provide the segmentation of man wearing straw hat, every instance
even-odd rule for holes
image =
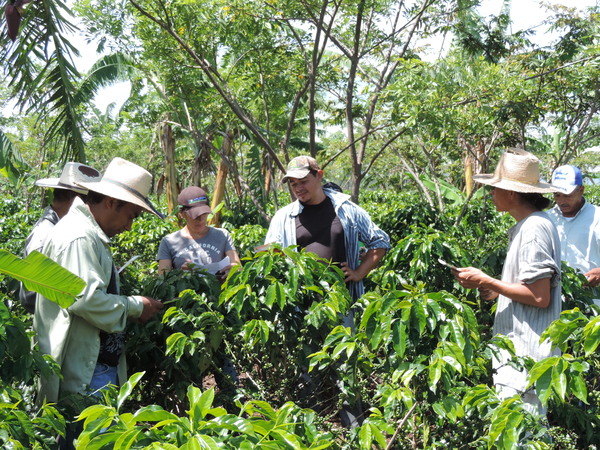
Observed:
[[[67,162],[59,178],[44,178],[36,181],[34,185],[53,189],[53,199],[51,204],[45,208],[41,217],[35,224],[25,242],[25,248],[23,256],[25,257],[33,251],[41,251],[44,244],[58,221],[67,214],[76,196],[87,194],[88,190],[76,184],[80,182],[92,181],[102,176],[95,168],[79,163]],[[27,290],[21,283],[20,296],[21,303],[26,310],[33,314],[35,307],[36,292]]]
[[[118,275],[110,251],[110,238],[130,228],[134,219],[146,210],[162,218],[147,198],[152,182],[151,174],[139,166],[120,158],[115,158],[110,163],[101,180],[78,183],[89,191],[86,204],[76,198],[68,214],[55,226],[52,236],[44,245],[43,253],[83,279],[88,284],[68,309],[60,308],[57,304],[38,294],[33,326],[37,333],[40,351],[53,357],[61,367],[61,377],[56,375],[41,378],[38,401],[55,402],[73,393],[94,393],[110,385],[126,379],[124,355],[124,330],[129,318],[146,322],[164,306],[160,301],[148,297],[119,295]]]
[[[533,154],[517,149],[510,149],[503,154],[494,173],[473,176],[474,181],[491,186],[491,195],[497,211],[509,213],[517,222],[509,231],[509,245],[500,281],[473,267],[459,268],[452,272],[463,287],[479,289],[484,300],[498,300],[494,324],[494,333],[506,336],[512,341],[517,356],[528,356],[537,361],[559,353],[552,350],[550,341],[540,342],[540,337],[549,325],[560,316],[561,308],[561,257],[560,241],[556,228],[544,211],[550,204],[550,200],[541,195],[559,191],[554,186],[540,181],[539,170],[539,161]],[[526,409],[533,413],[546,414],[533,388],[527,389],[527,372],[513,367],[509,364],[510,358],[507,352],[501,351],[499,357],[493,359],[494,381],[500,398],[504,399],[516,394],[521,396]]]

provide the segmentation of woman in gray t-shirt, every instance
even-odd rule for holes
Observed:
[[[494,334],[506,335],[513,342],[516,355],[530,357],[537,361],[558,353],[548,341],[540,342],[540,336],[553,321],[559,318],[561,310],[561,284],[560,279],[561,261],[560,240],[556,229],[543,209],[550,205],[550,201],[541,194],[559,191],[551,185],[539,181],[539,160],[530,153],[515,149],[504,153],[494,174],[479,175],[472,177],[476,181],[492,186],[492,198],[497,211],[509,213],[518,223],[509,230],[509,246],[500,281],[473,267],[459,268],[452,271],[462,287],[479,289],[484,300],[498,300],[494,324]],[[501,356],[493,361],[494,382],[500,398],[504,399],[517,394],[521,395],[526,409],[541,414],[546,413],[533,389],[527,390],[527,373],[516,369],[508,364],[511,356],[506,352],[501,352]]]
[[[209,265],[221,262],[224,258],[228,257],[230,264],[217,271],[217,275],[222,281],[232,265],[240,265],[240,261],[231,237],[227,230],[208,226],[207,221],[208,214],[212,213],[205,191],[198,187],[193,186],[185,189],[178,196],[181,217],[185,220],[186,224],[182,229],[168,235],[163,238],[160,243],[157,257],[159,275],[170,269],[187,269],[196,266],[207,269]]]

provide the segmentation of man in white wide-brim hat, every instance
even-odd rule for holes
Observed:
[[[51,356],[60,364],[62,379],[57,375],[42,377],[38,401],[56,402],[72,393],[95,393],[110,384],[116,385],[126,379],[124,352],[124,329],[129,318],[145,322],[164,307],[160,301],[148,297],[119,295],[119,280],[110,250],[110,238],[130,228],[134,219],[145,210],[160,216],[147,197],[151,187],[152,177],[150,173],[135,164],[120,158],[115,158],[110,163],[102,177],[98,180],[81,182],[80,186],[88,190],[87,204],[76,198],[68,214],[57,224],[52,235],[43,248],[43,253],[83,279],[88,284],[69,308],[63,309],[53,302],[38,294],[33,326],[38,336],[40,351]]]
[[[509,213],[518,223],[509,230],[509,246],[500,281],[473,267],[459,268],[452,271],[462,287],[479,289],[484,300],[498,300],[493,333],[508,336],[513,343],[517,356],[528,356],[537,361],[556,354],[558,350],[553,351],[549,341],[540,342],[540,337],[549,325],[560,316],[561,308],[561,256],[560,241],[556,228],[544,211],[551,202],[541,194],[557,192],[557,188],[540,180],[539,161],[533,154],[517,149],[510,149],[503,154],[494,173],[474,176],[474,180],[492,187],[491,194],[497,211]],[[533,413],[545,414],[545,409],[541,404],[533,388],[527,389],[527,370],[518,370],[509,365],[510,356],[504,350],[500,357],[493,360],[494,383],[502,400],[517,394],[522,397],[525,408]]]
[[[49,237],[54,227],[62,217],[66,215],[76,197],[87,194],[87,190],[76,183],[92,181],[100,178],[101,174],[95,169],[86,165],[74,162],[67,162],[59,178],[44,178],[36,181],[34,185],[54,190],[51,204],[45,208],[41,217],[35,224],[25,242],[24,258],[34,250],[41,251],[44,244]],[[27,290],[21,283],[20,296],[21,303],[26,310],[33,314],[35,307],[36,292]]]

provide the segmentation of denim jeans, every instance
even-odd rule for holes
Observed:
[[[117,367],[101,363],[97,363],[90,384],[90,394],[94,396],[101,396],[101,390],[105,389],[107,386],[112,385],[117,386]]]

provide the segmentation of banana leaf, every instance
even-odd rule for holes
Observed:
[[[38,292],[48,299],[53,301],[63,308],[67,308],[74,303],[76,297],[86,286],[86,282],[38,251],[32,251],[24,260],[5,250],[0,249],[0,271],[22,282],[28,290]]]
[[[23,175],[27,168],[27,164],[12,143],[6,134],[0,131],[0,175],[8,178],[15,185]]]

